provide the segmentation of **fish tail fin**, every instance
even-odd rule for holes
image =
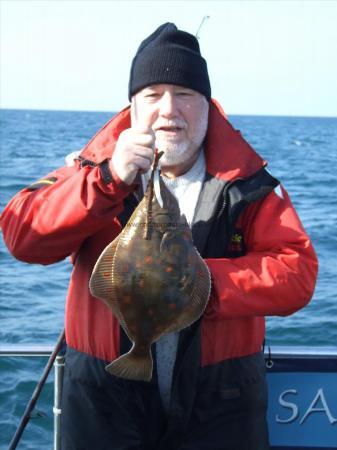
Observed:
[[[144,381],[151,381],[153,368],[153,362],[150,345],[145,345],[141,347],[134,344],[132,348],[128,353],[121,356],[105,367],[105,370],[111,374],[126,379]]]

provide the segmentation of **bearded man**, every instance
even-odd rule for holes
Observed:
[[[167,22],[142,42],[132,63],[129,86],[130,106],[109,121],[84,148],[71,165],[57,170],[17,194],[4,211],[1,224],[7,245],[16,258],[33,263],[51,264],[72,254],[73,270],[66,305],[66,364],[62,398],[62,450],[142,449],[147,450],[264,450],[269,448],[266,418],[267,394],[262,346],[264,338],[264,316],[290,314],[307,304],[313,293],[317,270],[315,253],[285,190],[266,170],[264,161],[229,123],[219,104],[212,97],[206,62],[201,55],[197,38]],[[212,291],[207,307],[200,320],[180,332],[166,335],[155,344],[155,368],[151,383],[116,378],[104,371],[105,365],[130,349],[130,343],[117,320],[104,303],[91,296],[88,286],[93,267],[104,248],[118,235],[142,197],[156,148],[165,153],[160,162],[162,177],[167,187],[175,196],[192,229],[194,244],[206,262],[212,277]]]

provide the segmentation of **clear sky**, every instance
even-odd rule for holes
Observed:
[[[287,115],[337,116],[337,1],[248,0],[244,1],[161,1],[21,0],[1,0],[1,31],[0,108],[11,108],[116,111],[127,105],[127,86],[131,61],[141,41],[163,22],[172,21],[180,28],[195,34],[204,16],[211,16],[201,29],[200,42],[201,50],[208,63],[212,87],[212,96],[220,101],[228,114],[262,114]]]

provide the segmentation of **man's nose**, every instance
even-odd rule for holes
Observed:
[[[161,99],[160,100],[159,111],[160,115],[166,118],[171,118],[176,116],[178,112],[177,109],[177,100],[172,92],[165,92]]]

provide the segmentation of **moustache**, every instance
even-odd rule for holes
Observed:
[[[185,129],[187,128],[187,124],[185,121],[181,120],[176,120],[174,121],[163,121],[158,123],[153,126],[153,129],[155,132],[161,130],[169,130],[177,128],[180,129]]]

